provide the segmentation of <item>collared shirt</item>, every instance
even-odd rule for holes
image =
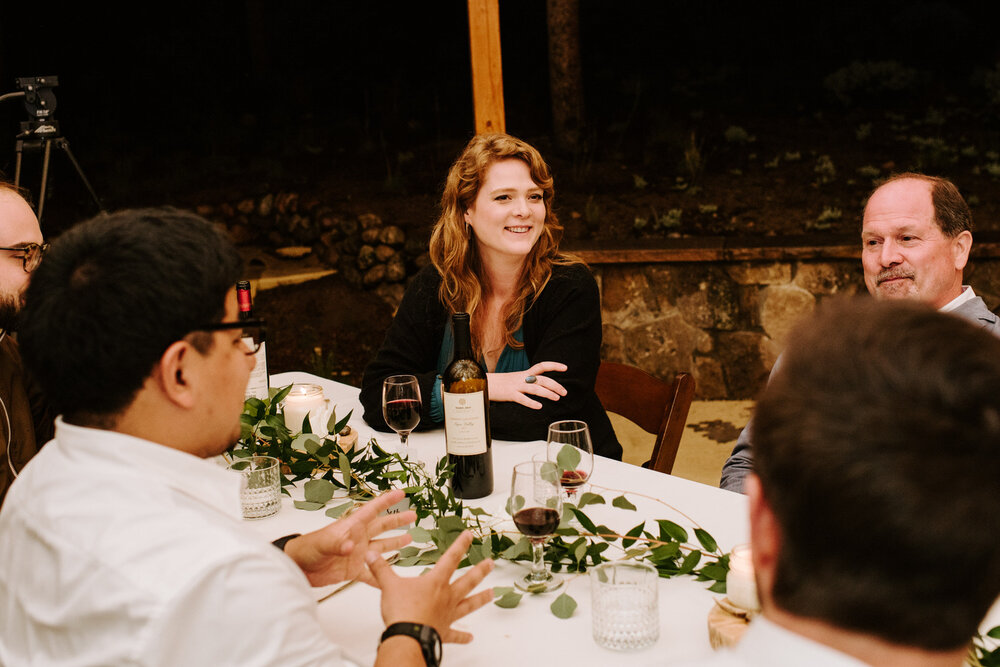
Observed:
[[[966,302],[976,298],[976,295],[971,287],[972,286],[964,285],[961,293],[946,305],[939,309],[942,312],[949,312],[954,310]]]
[[[56,420],[56,435],[26,467],[11,488],[0,515],[0,665],[341,665],[340,652],[322,632],[308,581],[294,563],[261,536],[241,525],[237,477],[221,466],[180,451],[115,432],[73,426]]]
[[[733,649],[721,650],[711,657],[701,661],[684,663],[689,667],[869,667],[864,663],[832,648],[801,636],[771,622],[761,615],[753,620],[743,637]]]

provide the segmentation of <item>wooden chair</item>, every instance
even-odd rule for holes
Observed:
[[[642,466],[668,474],[672,471],[695,390],[695,380],[689,373],[679,372],[671,383],[664,382],[633,366],[605,361],[600,365],[595,388],[597,394],[606,410],[627,418],[647,432],[657,434],[650,459]]]

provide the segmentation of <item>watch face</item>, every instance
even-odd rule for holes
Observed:
[[[434,628],[428,625],[421,626],[420,639],[423,654],[428,667],[439,667],[443,653],[442,642],[439,635]]]

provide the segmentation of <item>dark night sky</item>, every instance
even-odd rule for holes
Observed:
[[[396,147],[466,137],[473,129],[465,1],[403,2],[272,2],[249,0],[245,2],[153,3],[123,13],[77,4],[85,14],[49,12],[32,2],[5,7],[0,32],[0,93],[13,92],[15,76],[59,75],[57,120],[98,190],[112,191],[124,203],[147,196],[163,170],[187,170],[206,160],[233,167],[265,156],[286,160],[304,145],[350,153],[373,143]],[[581,0],[581,26],[587,113],[591,123],[604,127],[621,121],[635,104],[645,113],[676,113],[678,108],[755,109],[762,113],[782,113],[798,104],[823,104],[822,77],[853,60],[893,59],[930,70],[947,85],[962,86],[976,67],[992,67],[1000,53],[991,17],[975,7],[989,4],[890,2],[860,4],[800,3],[797,9],[778,4],[706,0],[694,3]],[[541,0],[500,0],[508,131],[530,137],[548,133],[545,3]],[[18,101],[0,106],[0,169],[12,175],[14,136],[24,113]]]

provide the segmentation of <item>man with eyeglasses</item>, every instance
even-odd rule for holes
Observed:
[[[254,361],[239,320],[235,286],[242,261],[221,230],[198,217],[172,208],[125,211],[84,222],[61,235],[29,287],[23,319],[24,356],[59,415],[55,435],[13,483],[0,517],[0,665],[338,665],[346,661],[319,624],[313,587],[358,579],[381,587],[381,616],[388,627],[377,653],[376,665],[437,665],[441,641],[468,642],[472,636],[451,627],[453,622],[493,599],[491,590],[470,594],[493,567],[486,559],[453,580],[451,576],[471,543],[471,533],[461,535],[430,572],[418,577],[397,577],[381,555],[409,543],[409,535],[380,536],[415,520],[415,511],[381,514],[404,497],[402,489],[387,493],[318,531],[270,543],[242,523],[237,476],[211,460],[239,438],[244,393]],[[342,613],[379,613],[379,609],[346,610]]]
[[[39,446],[51,437],[53,430],[53,418],[39,389],[24,372],[18,345],[14,338],[25,292],[32,272],[39,264],[48,246],[44,242],[36,216],[28,203],[13,186],[0,182],[0,443],[3,449],[3,457],[0,461],[0,504],[17,474],[37,452]]]

